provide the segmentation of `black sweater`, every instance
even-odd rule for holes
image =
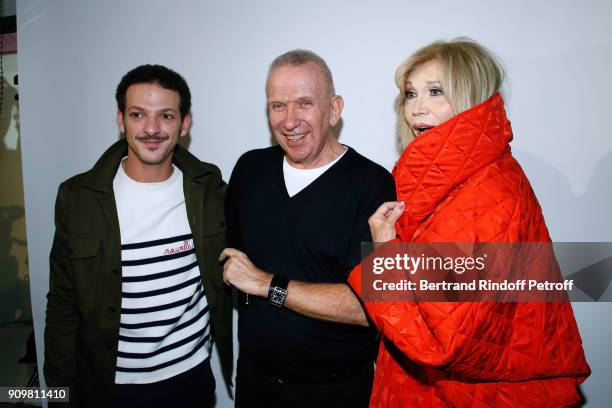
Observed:
[[[247,152],[238,160],[231,177],[226,197],[226,211],[229,244],[245,252],[256,266],[270,273],[305,282],[332,283],[345,282],[350,272],[360,261],[360,243],[371,241],[367,219],[385,201],[395,200],[395,186],[392,177],[385,169],[362,156],[350,147],[340,160],[304,189],[292,197],[287,194],[282,170],[284,153],[279,146]],[[373,357],[376,346],[376,329],[326,322],[304,316],[287,309],[279,309],[268,304],[267,299],[252,297],[252,304],[239,310],[239,339],[241,352],[257,359],[266,369],[288,374],[314,372],[367,360]]]

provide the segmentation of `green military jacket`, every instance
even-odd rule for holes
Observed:
[[[113,189],[113,181],[121,159],[127,155],[127,143],[122,139],[109,148],[89,171],[71,178],[60,185],[55,208],[55,232],[50,258],[50,284],[46,314],[44,375],[48,386],[70,386],[71,407],[112,406],[117,355],[121,304],[122,277],[120,229]],[[225,184],[217,167],[200,161],[178,145],[173,152],[173,162],[183,173],[185,199],[189,222],[210,311],[213,342],[217,345],[226,384],[231,385],[232,358],[232,305],[231,296],[222,279],[222,269],[217,259],[226,244],[224,201]]]

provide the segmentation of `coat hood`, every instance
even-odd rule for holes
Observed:
[[[413,140],[404,151],[393,170],[393,175],[396,181],[397,199],[410,204],[396,225],[398,234],[402,241],[410,241],[416,229],[436,208],[445,197],[473,174],[499,158],[510,153],[509,143],[512,139],[512,131],[510,123],[506,116],[503,98],[498,93],[489,99],[455,116]]]

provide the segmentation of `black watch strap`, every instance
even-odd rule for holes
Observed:
[[[290,281],[286,278],[274,275],[270,284],[268,291],[268,302],[272,305],[281,308],[285,301],[287,294],[287,288]]]

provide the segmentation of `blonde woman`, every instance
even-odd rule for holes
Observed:
[[[397,110],[400,128],[406,147],[394,170],[398,201],[383,204],[369,220],[373,241],[436,242],[550,242],[549,236],[539,204],[523,171],[512,155],[509,144],[513,136],[499,90],[503,80],[503,72],[493,56],[482,46],[467,38],[447,42],[435,42],[415,52],[396,71],[396,82],[401,94]],[[366,310],[383,335],[371,402],[372,407],[570,407],[582,402],[576,387],[590,374],[570,303],[503,303],[365,302]],[[361,295],[361,270],[357,267],[348,279],[352,287]]]

